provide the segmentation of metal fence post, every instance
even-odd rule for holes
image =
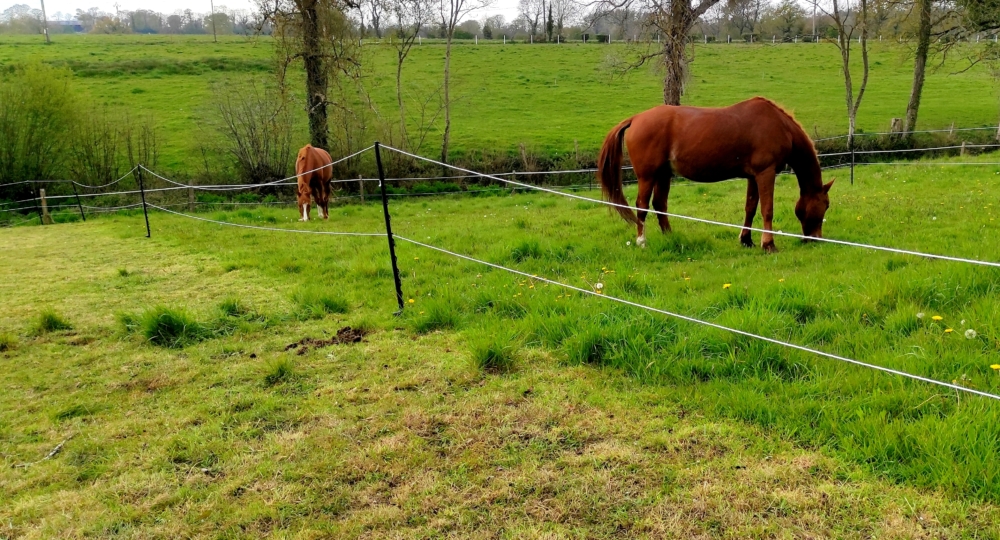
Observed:
[[[148,217],[148,212],[145,194],[142,171],[143,169],[141,165],[140,165],[135,168],[133,173],[135,176],[139,185],[143,209],[147,231],[147,238],[151,237],[151,234]]]
[[[393,274],[396,296],[399,309],[395,315],[399,315],[403,312],[404,304],[400,278],[395,249],[395,244],[391,228],[390,216],[388,208],[388,200],[386,190],[385,176],[382,162],[379,142],[375,142],[374,147],[379,178],[381,195],[385,224],[387,238]]]
[[[71,185],[73,189],[74,193],[82,219],[85,223],[86,219],[85,214],[80,199],[76,185],[76,181],[70,180]]]

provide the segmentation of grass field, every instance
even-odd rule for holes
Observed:
[[[776,537],[781,536],[998,538],[1000,409],[996,403],[802,354],[559,289],[400,242],[398,249],[408,309],[397,319],[384,238],[346,238],[244,230],[153,213],[153,239],[145,239],[141,213],[46,227],[2,230],[0,364],[7,374],[0,400],[0,535],[11,537],[86,536],[473,537]],[[648,250],[635,248],[634,232],[599,206],[549,195],[407,198],[391,203],[397,234],[582,287],[601,282],[608,294],[984,391],[1000,393],[1000,318],[1000,273],[995,269],[778,239],[778,255],[740,248],[734,231],[674,220],[674,235],[650,234]],[[860,169],[855,187],[838,180],[824,232],[830,237],[996,261],[998,257],[999,167],[881,166]],[[338,206],[327,223],[294,224],[294,210],[267,208],[202,212],[202,216],[227,222],[338,231],[380,231],[382,216],[376,204]],[[672,190],[671,211],[730,222],[740,222],[743,185],[733,182],[706,186],[681,183]],[[793,180],[783,176],[777,191],[775,228],[795,232]],[[325,340],[347,325],[369,332],[361,344],[287,348],[305,337]],[[481,371],[487,353],[509,370]],[[63,440],[62,452],[42,461]]]
[[[454,84],[453,145],[456,155],[487,150],[513,154],[523,142],[528,151],[552,159],[571,154],[576,140],[583,154],[594,153],[608,129],[622,118],[661,103],[661,76],[651,68],[614,81],[606,68],[608,56],[625,49],[623,45],[504,45],[484,44],[457,44],[453,64]],[[273,55],[270,41],[228,37],[216,44],[204,36],[79,36],[59,36],[53,45],[45,46],[37,36],[0,36],[0,66],[36,59],[73,68],[79,88],[96,102],[152,113],[162,130],[162,168],[191,177],[201,170],[200,142],[218,137],[210,127],[214,120],[211,105],[213,85],[250,76],[270,77]],[[756,95],[765,95],[789,107],[812,135],[832,135],[846,132],[846,118],[838,52],[831,44],[737,45],[696,46],[686,103],[707,106],[725,105]],[[957,48],[944,66],[928,74],[920,117],[921,128],[996,125],[998,116],[996,84],[982,65],[958,75],[967,46]],[[859,128],[870,131],[886,131],[891,118],[904,115],[913,70],[905,45],[875,43],[873,52],[871,82],[859,115]],[[439,87],[444,46],[427,44],[414,48],[405,73],[408,99],[417,101]],[[395,115],[393,52],[388,46],[369,46],[369,73],[364,84],[385,116]],[[429,155],[438,154],[440,142],[436,134],[422,150]],[[300,127],[295,145],[306,143],[305,129]]]

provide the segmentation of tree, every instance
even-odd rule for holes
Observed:
[[[257,0],[263,19],[273,24],[279,58],[278,80],[283,90],[287,81],[287,71],[294,62],[301,60],[305,71],[306,107],[311,144],[317,148],[329,149],[328,98],[330,78],[344,74],[357,77],[356,69],[360,66],[358,44],[351,24],[345,12],[349,9],[359,9],[359,5],[348,0]]]
[[[762,0],[728,0],[725,6],[725,12],[728,16],[730,24],[736,31],[737,35],[753,34],[759,23],[764,10],[765,5]]]
[[[663,68],[663,102],[668,105],[679,105],[684,91],[688,65],[690,61],[687,51],[690,31],[697,22],[713,5],[717,4],[720,0],[695,0],[604,0],[603,8],[611,11],[630,8],[640,13],[639,19],[646,29],[643,33],[645,50],[639,51],[638,58],[622,66],[623,71],[635,69],[651,61],[659,62]],[[654,41],[656,35],[661,37],[660,42]]]
[[[581,6],[574,0],[549,0],[549,5],[554,9],[555,15],[555,34],[562,36],[565,27],[573,23],[581,11]]]
[[[926,66],[930,45],[932,0],[915,0],[915,10],[918,16],[917,45],[914,57],[914,73],[910,96],[906,110],[903,128],[903,132],[911,132],[916,128],[917,118],[926,72]]]
[[[404,62],[423,28],[432,18],[430,7],[426,0],[391,0],[390,9],[395,21],[395,40],[391,43],[397,54],[396,77],[396,95],[399,114],[401,145],[407,150],[409,143],[402,78]]]
[[[528,25],[529,35],[534,36],[538,35],[538,30],[544,11],[543,0],[519,0],[518,7],[518,12],[520,16],[524,18]]]
[[[845,99],[848,116],[848,145],[853,148],[856,126],[856,117],[866,89],[869,77],[868,20],[870,5],[868,0],[831,0],[832,8],[828,11],[824,9],[831,18],[838,32],[837,40],[834,42],[841,54],[843,72],[845,87]],[[862,56],[862,81],[855,96],[850,60],[852,41],[857,34]]]
[[[441,161],[447,164],[449,150],[451,126],[450,67],[452,43],[457,25],[464,17],[473,12],[489,5],[490,0],[439,0],[439,10],[441,26],[445,33],[446,44],[444,65],[443,96],[443,101],[445,116],[445,124],[443,132],[442,143]]]
[[[547,41],[551,42],[553,39],[554,24],[553,19],[553,7],[551,1],[548,5],[548,8],[546,24],[546,29]]]
[[[766,16],[767,22],[766,27],[770,30],[779,35],[784,39],[789,39],[797,35],[801,32],[806,15],[804,10],[798,3],[793,0],[782,0],[780,4],[767,11]]]

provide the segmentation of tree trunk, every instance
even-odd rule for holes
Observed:
[[[403,62],[405,58],[401,53],[398,56],[398,60],[396,74],[396,90],[397,102],[399,110],[400,124],[400,133],[403,149],[407,151],[407,138],[404,103],[401,87],[401,81]]]
[[[450,96],[449,92],[450,86],[450,62],[452,39],[453,32],[449,31],[446,42],[443,89],[445,120],[445,125],[443,135],[442,153],[441,161],[447,164],[449,148],[451,119],[450,114]]]
[[[694,19],[689,1],[676,1],[671,3],[669,18],[664,30],[663,51],[664,72],[663,97],[665,105],[680,105],[681,96],[683,95],[687,70],[687,60],[685,56],[685,49],[688,35]]]
[[[302,4],[302,19],[303,58],[306,75],[306,85],[307,111],[311,143],[314,147],[328,149],[328,119],[326,94],[328,87],[327,73],[324,66],[316,0],[308,0]]]
[[[917,0],[919,11],[919,22],[917,38],[917,46],[915,54],[914,75],[910,98],[907,106],[903,131],[910,132],[916,129],[918,111],[921,99],[922,89],[925,79],[926,65],[929,49],[931,29],[931,16],[932,0]]]

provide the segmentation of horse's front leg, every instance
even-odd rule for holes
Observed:
[[[639,178],[639,187],[636,205],[638,209],[637,214],[637,245],[641,247],[646,247],[646,239],[644,229],[644,223],[648,213],[649,205],[655,182],[644,180]]]
[[[775,173],[773,169],[771,169],[757,175],[756,180],[759,196],[764,231],[769,231],[762,234],[762,238],[761,247],[767,252],[772,253],[777,251],[774,241],[773,235],[769,232],[773,230],[772,224],[773,218],[773,200],[775,180]]]
[[[652,204],[655,211],[659,212],[657,218],[662,232],[670,232],[671,228],[667,214],[667,205],[670,188],[671,178],[667,178],[656,183],[653,192]]]
[[[298,205],[298,211],[301,217],[300,217],[299,221],[309,221],[310,197],[311,194],[307,191],[303,192],[300,188],[297,199]]]
[[[750,229],[752,226],[754,217],[757,211],[759,196],[758,188],[756,178],[748,180],[748,184],[745,209],[745,214],[744,229],[741,230],[740,237],[741,244],[746,247],[753,247],[754,245]]]

